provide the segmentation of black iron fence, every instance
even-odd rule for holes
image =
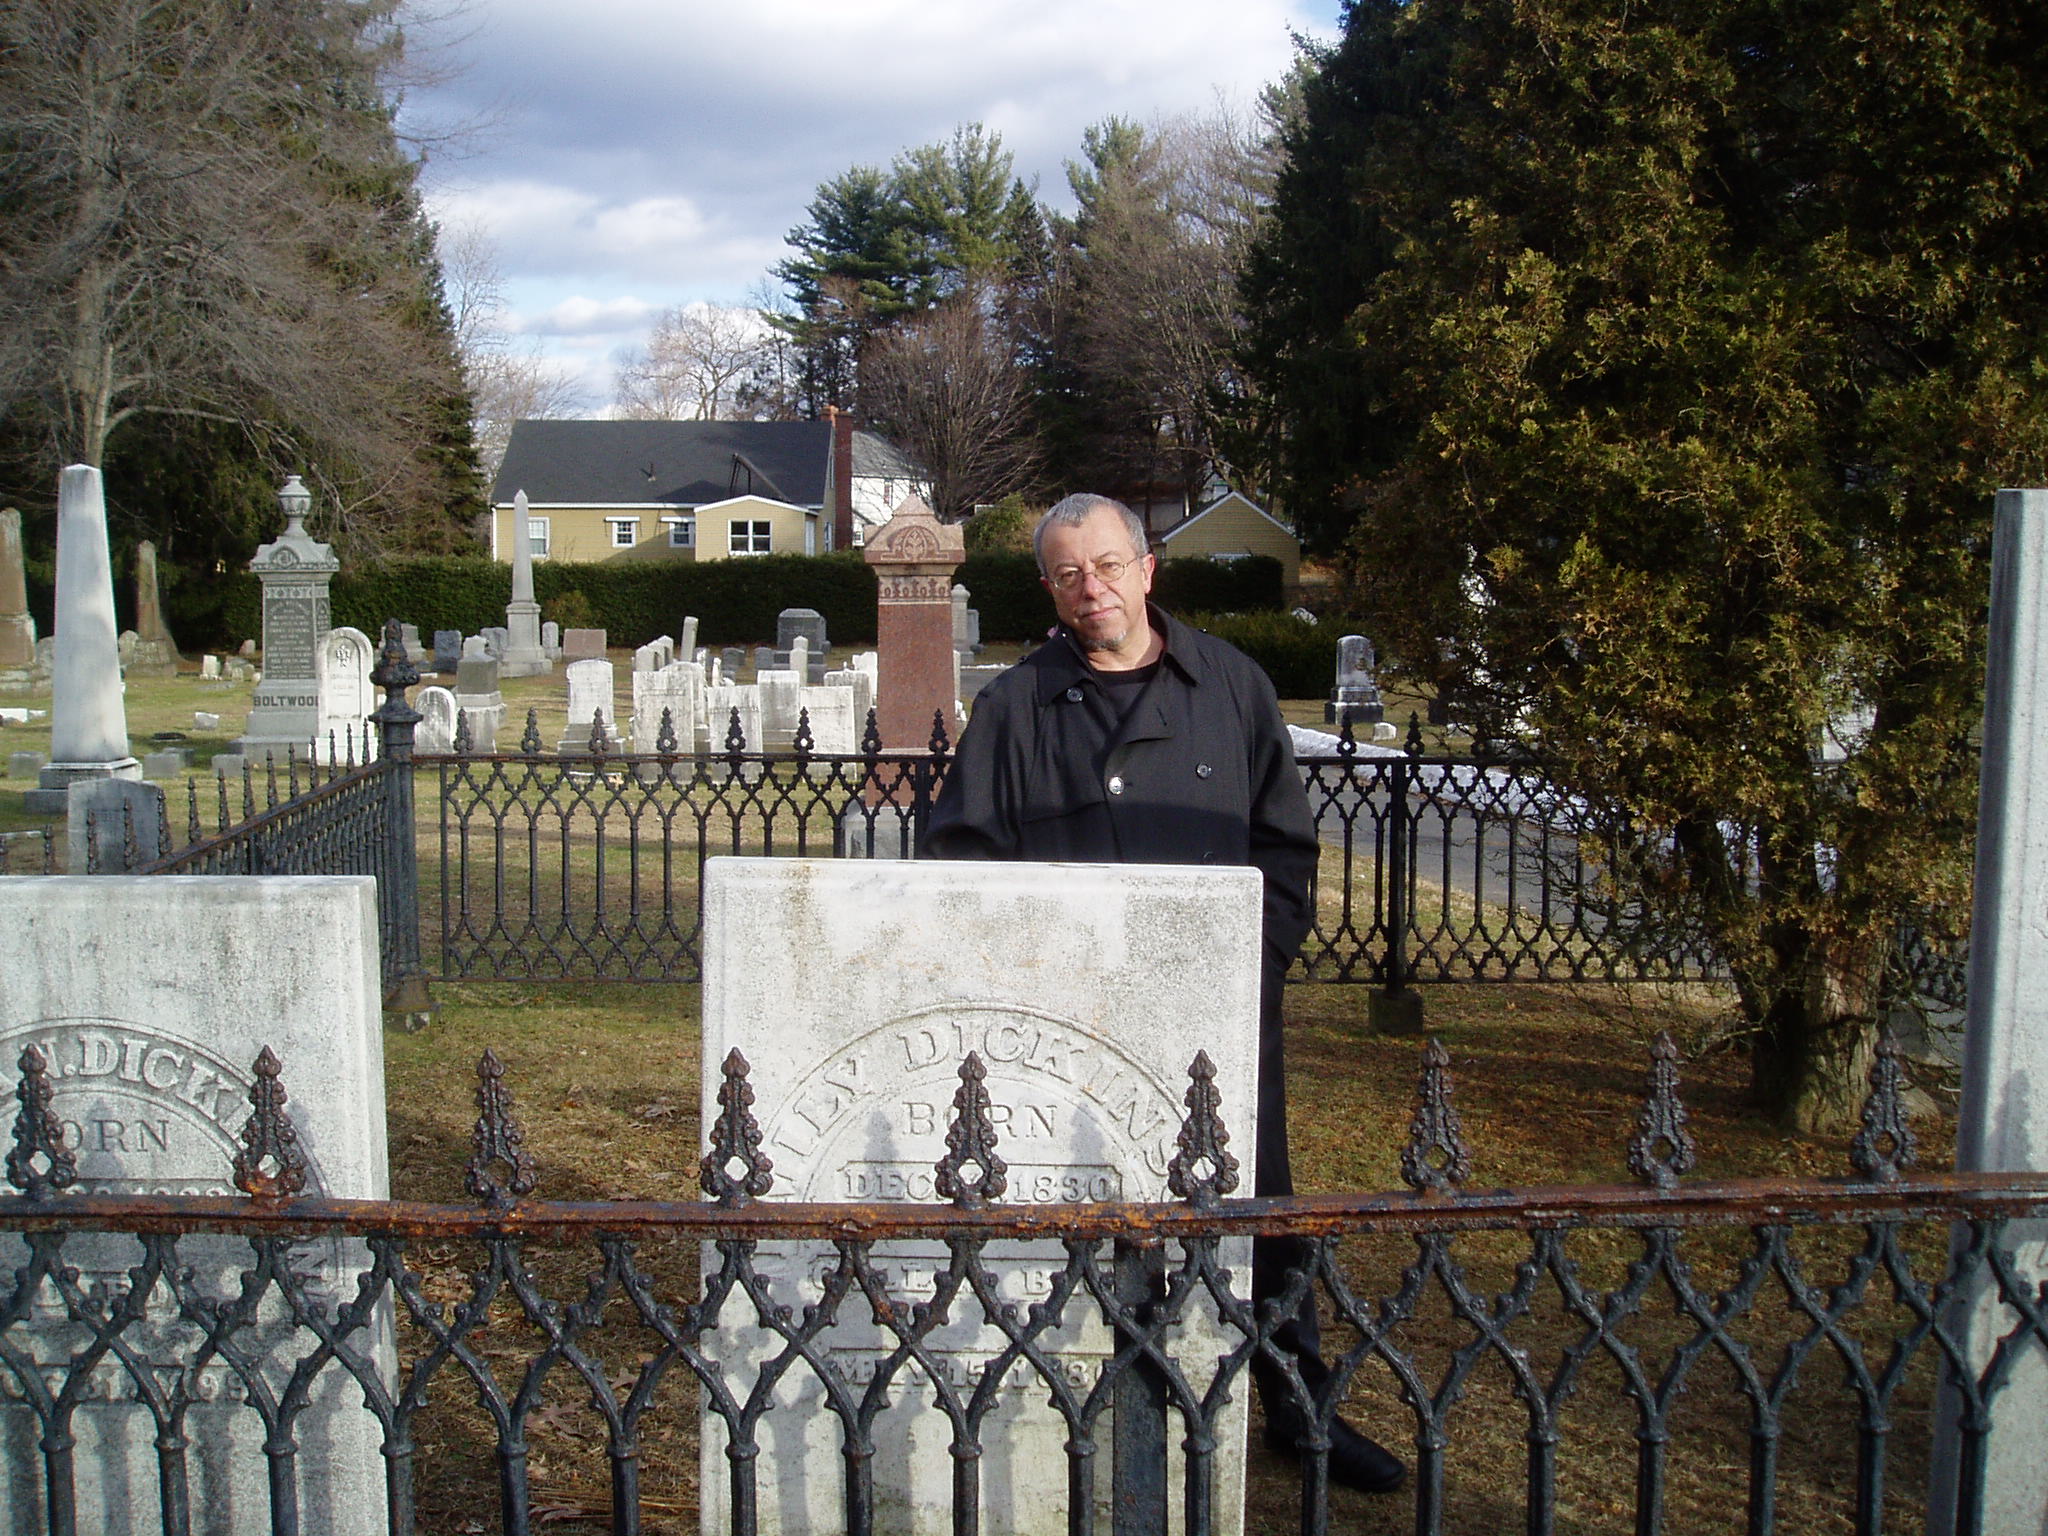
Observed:
[[[585,754],[543,755],[537,721],[530,716],[519,753],[428,756],[438,829],[440,974],[455,979],[696,981],[700,975],[699,885],[705,860],[720,854],[911,858],[951,758],[942,722],[925,753],[883,753],[871,719],[866,751],[848,756],[813,752],[803,722],[790,752],[749,751],[735,711],[723,755],[618,754],[600,724]],[[1714,975],[1713,959],[1700,947],[1645,946],[1635,904],[1596,874],[1602,834],[1537,766],[1505,760],[1360,755],[1347,733],[1334,753],[1301,761],[1324,852],[1315,925],[1295,972],[1299,978],[1400,988],[1418,982],[1658,979]]]
[[[2048,1306],[2013,1225],[2048,1215],[2048,1175],[1920,1174],[1887,1048],[1842,1176],[1687,1184],[1694,1156],[1669,1040],[1658,1042],[1628,1158],[1634,1185],[1474,1190],[1443,1051],[1429,1044],[1397,1193],[1239,1200],[1222,1116],[1198,1056],[1166,1204],[1008,1204],[997,1124],[974,1057],[964,1063],[935,1205],[812,1204],[776,1201],[743,1059],[729,1056],[696,1203],[543,1201],[499,1061],[481,1061],[468,1206],[309,1197],[277,1058],[262,1052],[227,1196],[123,1197],[84,1188],[40,1053],[25,1049],[0,1233],[12,1252],[0,1290],[0,1416],[25,1427],[12,1497],[54,1536],[86,1529],[94,1497],[126,1497],[178,1534],[192,1525],[192,1479],[238,1422],[261,1450],[270,1530],[320,1529],[308,1482],[336,1476],[314,1409],[345,1404],[394,1533],[498,1527],[517,1534],[576,1513],[615,1532],[686,1528],[702,1432],[718,1530],[782,1529],[768,1503],[779,1396],[809,1391],[829,1432],[831,1528],[870,1532],[900,1470],[882,1457],[915,1420],[942,1457],[951,1530],[1007,1529],[982,1470],[1020,1408],[1047,1419],[1067,1464],[1036,1495],[1074,1532],[1145,1532],[1222,1530],[1249,1464],[1252,1529],[1331,1528],[1327,1448],[1340,1409],[1403,1450],[1416,1531],[1629,1523],[1639,1532],[1726,1527],[1730,1494],[1744,1487],[1749,1531],[1916,1529],[1934,1499],[1962,1534],[1982,1532],[1993,1434],[2034,1433],[2002,1395],[2048,1350]],[[1295,1431],[1282,1460],[1243,1451],[1230,1415],[1255,1381]],[[1247,1238],[1287,1239],[1296,1258],[1279,1293],[1254,1306],[1230,1246]],[[81,1489],[108,1448],[109,1414],[155,1473]],[[1322,1316],[1324,1372],[1290,1349],[1287,1330],[1311,1295]],[[1040,1279],[1025,1306],[1005,1282],[1028,1240]],[[1093,1354],[1062,1352],[1061,1338],[1085,1323],[1104,1341]]]

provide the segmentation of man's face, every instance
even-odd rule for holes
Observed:
[[[1152,585],[1154,558],[1149,554],[1137,558],[1122,518],[1108,507],[1097,507],[1079,525],[1050,527],[1043,541],[1044,584],[1052,597],[1059,619],[1086,650],[1120,652],[1136,637],[1150,636],[1143,605]],[[1105,581],[1097,568],[1104,563],[1123,566],[1115,581]]]

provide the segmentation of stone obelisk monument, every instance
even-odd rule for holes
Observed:
[[[112,572],[101,475],[97,468],[74,464],[61,472],[57,533],[51,761],[40,770],[38,789],[27,792],[26,807],[33,814],[57,814],[68,810],[68,786],[77,780],[108,778],[141,780],[141,764],[129,753],[122,688]]]
[[[127,669],[132,675],[175,676],[178,668],[178,655],[175,642],[163,616],[159,588],[155,544],[146,540],[137,544],[135,554],[135,624],[137,642]]]
[[[499,677],[519,677],[545,674],[552,670],[541,643],[540,607],[534,597],[531,539],[528,530],[529,511],[526,493],[522,490],[515,494],[513,516],[512,594],[506,610],[507,646],[499,662]]]

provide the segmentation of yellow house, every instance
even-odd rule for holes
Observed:
[[[509,562],[515,533],[514,496],[526,493],[533,557],[545,561],[709,560],[771,553],[818,554],[857,543],[861,507],[873,498],[867,480],[889,489],[888,474],[908,474],[907,462],[879,438],[855,430],[850,416],[837,412],[829,422],[703,422],[522,419],[514,424],[493,489],[492,555]]]
[[[704,561],[776,553],[816,554],[822,551],[822,511],[758,495],[741,495],[694,506],[670,503],[579,505],[528,501],[528,530],[535,560],[596,563],[643,559]],[[516,509],[504,504],[493,509],[492,552],[495,559],[510,561]]]
[[[1233,559],[1253,555],[1271,556],[1281,563],[1285,589],[1291,593],[1298,589],[1301,558],[1300,543],[1293,531],[1240,493],[1229,492],[1153,540],[1153,551],[1160,559],[1185,558]]]

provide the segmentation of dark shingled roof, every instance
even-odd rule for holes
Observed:
[[[703,505],[750,492],[804,507],[824,506],[832,433],[828,422],[731,422],[533,419],[515,422],[493,492],[493,503],[508,503],[522,489],[533,503],[582,505],[670,503],[687,506]]]

